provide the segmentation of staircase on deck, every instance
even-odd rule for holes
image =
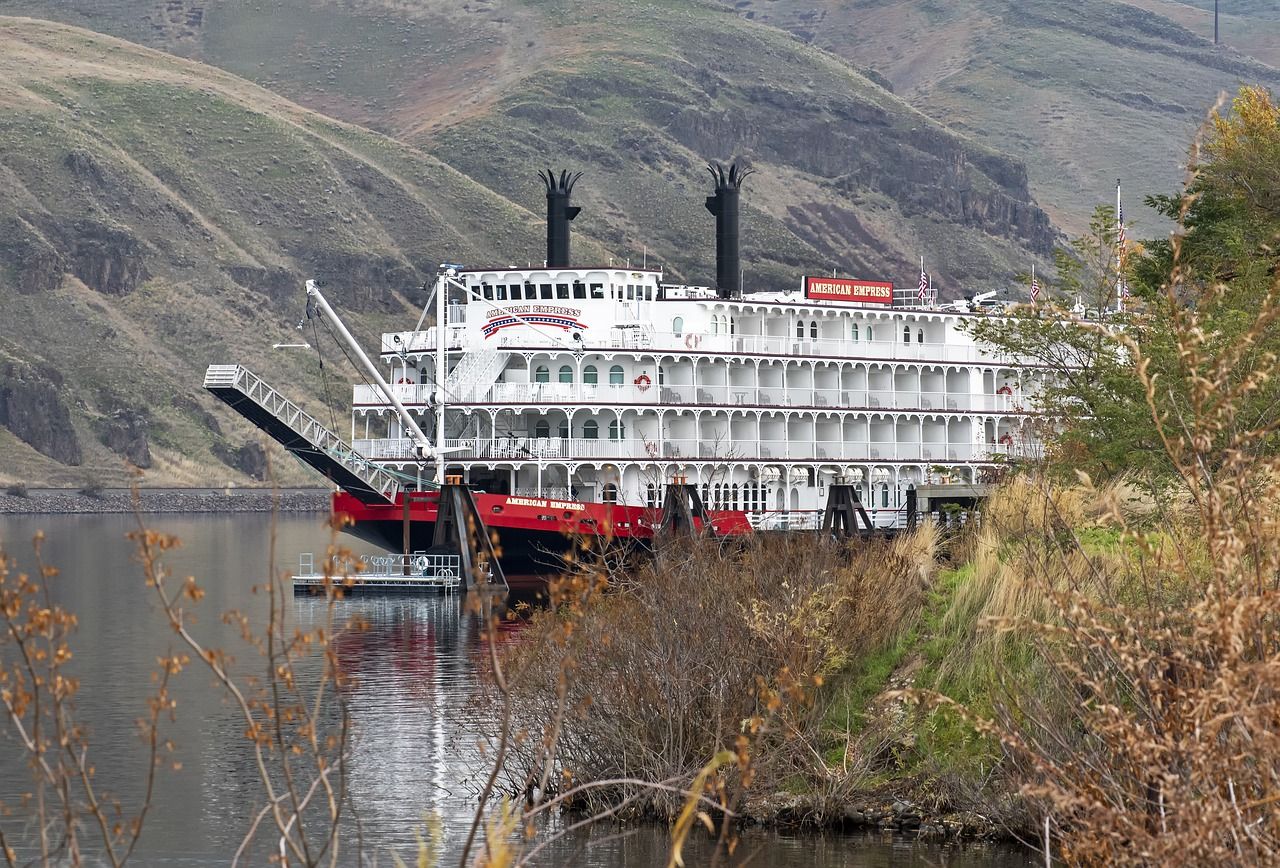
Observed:
[[[356,452],[337,435],[246,368],[236,365],[211,365],[207,370],[204,383],[206,389],[280,443],[291,453],[366,504],[394,504],[401,489],[400,482],[391,474]]]
[[[455,403],[472,403],[482,400],[504,369],[511,355],[507,351],[483,349],[470,351],[460,359],[458,363],[448,375],[444,384],[444,390],[447,401]]]

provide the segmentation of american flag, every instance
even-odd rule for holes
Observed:
[[[923,267],[923,262],[922,264],[919,281],[918,296],[920,302],[925,303],[929,288],[929,278]]]
[[[1120,184],[1118,178],[1117,185],[1117,235],[1116,240],[1117,250],[1116,254],[1118,277],[1118,295],[1121,300],[1130,296],[1127,280],[1123,272],[1124,264],[1124,250],[1126,242],[1127,233],[1124,221],[1122,200],[1120,194]]]
[[[1035,277],[1033,272],[1031,280],[1030,298],[1033,303],[1037,301],[1040,294],[1040,285],[1037,278]]]

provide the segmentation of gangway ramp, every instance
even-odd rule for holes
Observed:
[[[347,443],[251,371],[239,365],[210,365],[206,373],[203,387],[280,443],[293,455],[366,504],[394,504],[402,488],[395,476],[354,451]]]

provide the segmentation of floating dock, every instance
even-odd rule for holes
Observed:
[[[324,571],[316,569],[313,553],[300,553],[298,570],[292,579],[295,592],[323,591],[327,581],[343,589],[345,593],[360,592],[393,593],[423,593],[428,592],[450,594],[456,591],[463,585],[462,560],[458,555],[415,552],[410,554],[363,555],[360,559],[363,569],[346,574],[338,568],[330,569],[327,577]]]

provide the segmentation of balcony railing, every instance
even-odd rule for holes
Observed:
[[[982,444],[934,442],[828,442],[815,445],[810,441],[791,439],[742,440],[726,438],[722,440],[669,439],[660,442],[632,439],[621,440],[574,438],[499,437],[495,439],[475,438],[446,440],[450,460],[522,462],[584,460],[663,460],[668,461],[731,460],[777,462],[859,462],[872,461],[949,463],[998,460],[998,456],[1032,457],[1037,446],[1024,444]],[[413,441],[408,439],[356,440],[353,445],[358,453],[370,459],[416,461]]]
[[[734,385],[720,386],[554,383],[496,383],[470,403],[493,405],[589,404],[664,407],[704,406],[806,408],[980,412],[1027,412],[1032,400],[1029,396],[909,390],[877,390],[861,388],[826,388]],[[431,385],[393,385],[397,398],[407,405],[425,405],[433,394]],[[388,406],[385,396],[372,385],[354,386],[353,404],[363,406]]]
[[[908,361],[934,361],[964,363],[999,363],[1008,359],[996,350],[971,343],[907,342],[899,340],[854,340],[830,338],[804,339],[782,336],[675,333],[633,329],[616,331],[610,338],[598,342],[587,336],[586,351],[601,350],[634,349],[672,354],[713,353],[756,355],[801,356],[828,358],[861,358]],[[544,347],[564,350],[563,345],[539,334],[505,334],[501,339],[503,346],[522,347]]]
[[[425,405],[429,403],[435,387],[427,384],[393,384],[389,386],[396,398],[406,405]],[[353,404],[359,406],[373,405],[378,406],[390,406],[382,391],[375,386],[367,385],[355,385],[353,389]]]
[[[957,363],[1012,364],[1013,360],[992,348],[968,342],[956,343],[901,341],[899,329],[893,340],[854,340],[834,338],[802,339],[784,336],[675,333],[638,329],[615,329],[605,338],[603,329],[596,329],[600,334],[587,333],[584,352],[595,352],[632,349],[676,355],[716,353],[757,356],[762,355],[793,357],[843,358],[897,361],[927,361]],[[521,329],[519,334],[500,333],[497,337],[485,340],[467,333],[463,321],[451,317],[447,328],[449,349],[475,348],[530,347],[569,352],[564,339]],[[382,353],[430,353],[436,350],[435,330],[426,330],[383,334]],[[881,328],[893,331],[892,325],[884,324]]]

